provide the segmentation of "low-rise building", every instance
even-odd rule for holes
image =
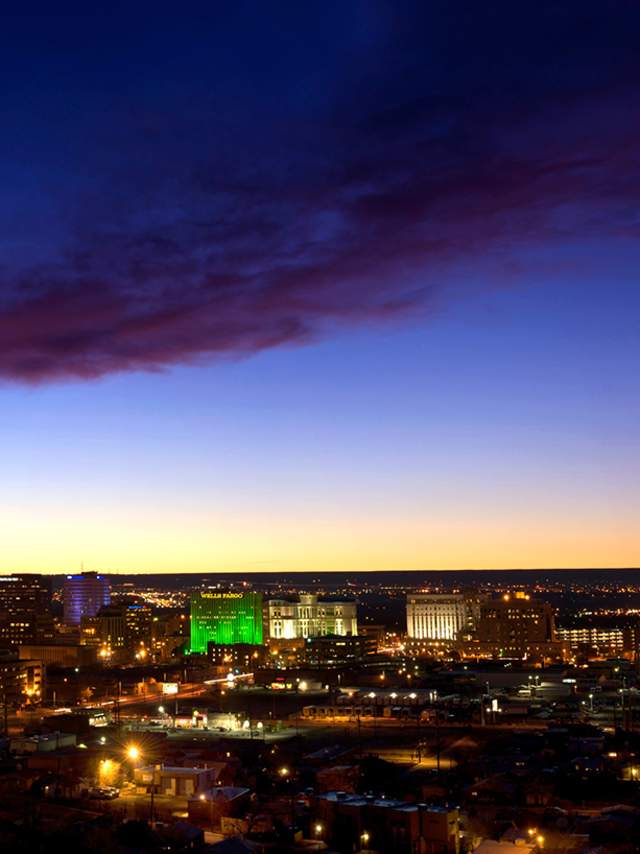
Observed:
[[[266,649],[263,645],[249,644],[221,644],[209,641],[207,648],[207,654],[210,662],[216,667],[224,669],[240,668],[244,672],[250,672],[253,668],[263,665],[265,660]]]
[[[339,852],[367,849],[378,851],[392,851],[396,854],[412,854],[416,851],[427,851],[433,854],[457,854],[460,850],[460,816],[458,810],[388,799],[357,795],[334,791],[317,796],[314,803],[317,836]]]
[[[76,746],[76,735],[71,733],[55,732],[51,733],[28,736],[20,736],[11,738],[9,745],[9,749],[12,754],[23,755],[38,753],[52,752],[64,748]]]
[[[8,701],[19,704],[29,704],[39,702],[44,695],[44,684],[45,670],[40,660],[18,658],[13,654],[9,657],[0,659],[0,697],[4,697]]]
[[[207,763],[207,767],[182,767],[158,765],[151,765],[139,767],[134,770],[134,780],[139,789],[148,790],[153,786],[156,793],[161,795],[189,797],[209,792],[215,786],[231,780],[231,771],[227,763]]]
[[[247,788],[228,786],[217,786],[209,790],[192,796],[188,800],[188,810],[189,820],[200,826],[208,826],[219,827],[223,817],[238,817],[244,814],[250,799],[251,791]]]
[[[66,644],[51,643],[47,644],[24,644],[19,647],[19,658],[25,660],[38,660],[45,665],[58,665],[64,667],[87,666],[96,663],[96,649],[85,645],[65,643]]]

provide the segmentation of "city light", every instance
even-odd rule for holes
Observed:
[[[98,777],[100,785],[113,785],[117,780],[120,770],[120,764],[109,758],[105,758],[100,761],[98,768]]]
[[[141,752],[138,746],[134,744],[127,746],[126,755],[129,760],[133,761],[137,761],[141,756]]]

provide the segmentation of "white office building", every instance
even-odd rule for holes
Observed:
[[[472,616],[467,598],[464,594],[440,594],[412,593],[407,595],[407,633],[409,637],[430,640],[456,640],[463,629],[469,627]]]
[[[268,622],[270,639],[289,639],[335,635],[345,636],[357,635],[357,605],[355,601],[347,601],[319,600],[316,594],[301,594],[297,600],[272,599],[268,603]]]

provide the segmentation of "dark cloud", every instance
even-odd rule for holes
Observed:
[[[394,41],[374,45],[368,66],[344,75],[344,88],[333,90],[331,102],[266,120],[263,114],[248,117],[242,109],[221,115],[201,100],[194,104],[169,98],[152,110],[112,111],[98,143],[61,194],[65,237],[38,263],[6,266],[0,274],[3,298],[0,313],[0,375],[24,382],[96,377],[118,371],[161,369],[169,365],[254,353],[268,348],[306,343],[348,324],[389,321],[426,310],[446,294],[453,264],[489,256],[509,272],[520,248],[605,235],[630,235],[637,227],[639,127],[634,108],[637,78],[631,57],[625,4],[614,4],[622,20],[616,24],[584,5],[584,14],[572,20],[554,5],[528,18],[536,25],[527,38],[506,6],[494,7],[456,16],[446,2],[435,19],[399,19],[388,9],[381,19]],[[535,42],[551,24],[557,29],[546,42]]]

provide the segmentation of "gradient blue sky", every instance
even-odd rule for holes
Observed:
[[[2,571],[65,571],[79,566],[115,571],[631,566],[640,563],[640,450],[637,121],[633,105],[640,75],[635,54],[640,16],[630,3],[613,3],[605,16],[600,4],[524,4],[516,16],[508,4],[388,4],[375,2],[327,5],[218,4],[213,12],[175,17],[116,6],[99,16],[4,17],[1,69],[10,82],[0,99],[8,129],[1,142],[0,405]]]

